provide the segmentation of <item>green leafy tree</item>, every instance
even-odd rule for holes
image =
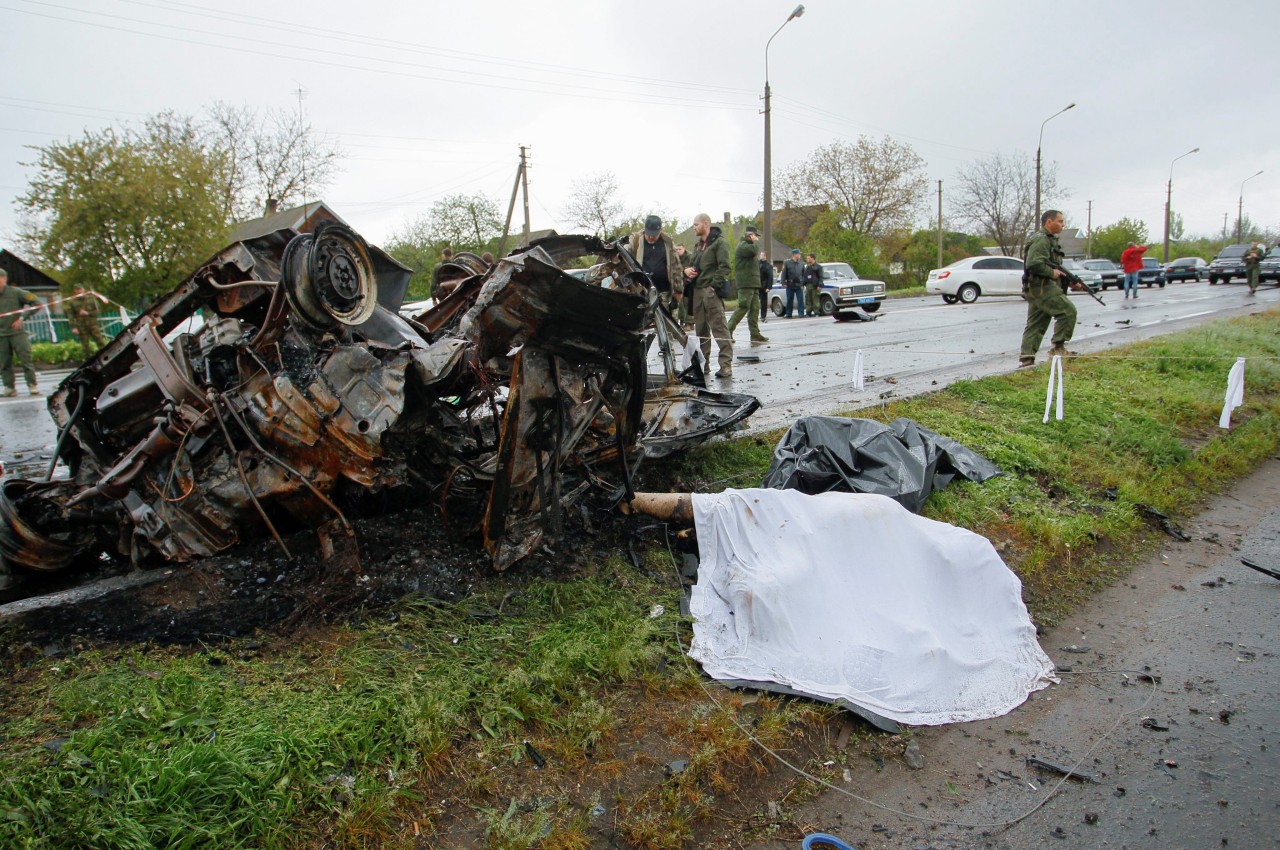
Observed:
[[[494,249],[501,235],[504,217],[495,201],[479,192],[472,195],[460,194],[449,195],[434,203],[429,211],[425,225],[432,241],[438,243],[441,249],[446,246],[452,247],[455,252],[468,251],[479,253]]]
[[[1112,224],[1094,230],[1092,238],[1092,256],[1106,258],[1119,263],[1121,254],[1130,241],[1136,244],[1147,244],[1148,232],[1145,222],[1125,217]],[[1155,257],[1156,253],[1150,255]]]
[[[444,245],[433,239],[429,221],[425,216],[418,216],[395,230],[381,247],[390,255],[413,270],[406,294],[406,300],[418,300],[427,298],[430,294],[432,272],[441,259]]]
[[[92,287],[125,304],[140,305],[174,287],[225,243],[229,221],[224,189],[228,176],[228,159],[221,151],[207,147],[201,128],[191,119],[167,112],[151,117],[140,130],[86,132],[82,138],[36,148],[35,174],[26,193],[17,200],[23,213],[22,240],[43,265],[60,270],[68,284]]]
[[[827,212],[838,211],[840,224],[846,229],[873,237],[881,236],[893,230],[909,227],[927,192],[928,182],[924,174],[925,162],[910,146],[886,137],[879,142],[862,135],[855,143],[835,142],[813,151],[806,160],[787,166],[774,181],[778,199],[803,215],[806,209],[815,224]]]
[[[927,279],[929,271],[939,268],[937,230],[917,230],[911,236],[902,254],[902,260],[906,268],[907,275],[916,283],[922,283]],[[982,254],[983,240],[970,234],[953,231],[944,231],[943,238],[942,267],[961,259]]]
[[[875,278],[883,273],[878,259],[875,241],[867,234],[843,226],[849,214],[844,209],[834,209],[820,214],[811,228],[802,250],[806,253],[815,253],[820,262],[848,262],[859,275]]]

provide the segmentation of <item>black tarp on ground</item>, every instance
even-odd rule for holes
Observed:
[[[887,425],[872,420],[816,416],[797,419],[775,447],[773,461],[760,486],[777,489],[796,489],[812,495],[830,491],[888,495],[913,512],[918,512],[932,491],[943,489],[956,476],[980,483],[1003,472],[983,456],[904,417]]]

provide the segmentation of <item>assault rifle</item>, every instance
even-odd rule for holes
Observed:
[[[1058,270],[1060,274],[1058,281],[1065,295],[1071,285],[1077,285],[1091,297],[1100,304],[1106,306],[1102,298],[1092,291],[1079,276],[1073,273],[1059,264],[1051,262],[1044,263],[1051,268]]]

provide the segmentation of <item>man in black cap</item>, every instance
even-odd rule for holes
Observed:
[[[644,229],[632,235],[629,242],[629,250],[648,275],[659,293],[659,300],[669,312],[676,310],[683,296],[684,282],[683,266],[677,254],[672,238],[663,231],[661,219],[656,215],[650,215],[646,217]]]
[[[748,319],[751,344],[758,344],[768,342],[768,338],[764,337],[759,328],[760,269],[758,261],[759,249],[759,231],[754,225],[746,227],[741,241],[735,250],[734,265],[734,272],[738,290],[737,306],[728,323],[728,329],[731,336],[744,316]]]
[[[803,318],[805,314],[805,301],[803,292],[804,282],[804,266],[799,248],[792,248],[790,259],[785,261],[781,281],[786,290],[786,304],[784,318],[791,318],[793,314],[793,302],[798,308],[799,317]]]

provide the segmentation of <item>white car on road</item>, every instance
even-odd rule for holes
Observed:
[[[943,268],[930,271],[926,283],[926,291],[931,294],[940,294],[947,304],[953,304],[957,302],[972,303],[981,295],[1021,295],[1022,288],[1023,261],[1017,258],[1002,256],[982,256],[962,259]]]

